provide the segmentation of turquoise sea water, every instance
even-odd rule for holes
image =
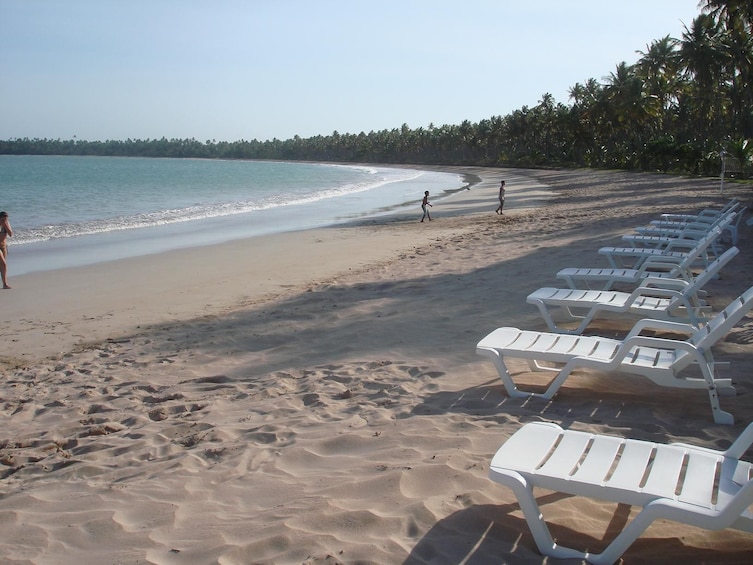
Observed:
[[[15,236],[10,241],[10,271],[13,276],[33,272],[94,263],[181,248],[200,246],[264,234],[332,225],[407,208],[418,209],[424,189],[430,191],[434,199],[466,186],[460,175],[383,167],[298,163],[180,159],[39,156],[0,156],[0,209],[8,211]]]

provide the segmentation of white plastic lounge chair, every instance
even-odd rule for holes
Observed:
[[[726,214],[709,222],[704,221],[684,222],[677,222],[653,221],[647,226],[641,226],[634,229],[634,233],[648,235],[678,235],[684,230],[689,229],[693,229],[701,231],[705,231],[721,223],[726,218]],[[737,212],[729,212],[729,214],[734,214]]]
[[[708,265],[712,259],[720,254],[721,246],[715,242],[721,235],[721,230],[711,230],[707,236],[699,241],[683,239],[677,239],[670,241],[662,248],[640,247],[618,247],[610,246],[599,248],[598,253],[605,256],[613,268],[640,268],[643,262],[652,257],[664,257],[683,258],[700,245],[706,245],[706,251],[698,258],[700,263]],[[705,238],[711,238],[712,242],[707,242]],[[716,227],[724,229],[725,224]]]
[[[524,425],[501,446],[492,459],[489,474],[491,479],[513,490],[539,551],[553,558],[586,560],[596,565],[614,563],[655,519],[664,519],[711,530],[731,528],[753,533],[753,514],[748,510],[753,501],[753,464],[740,459],[753,442],[753,424],[749,425],[726,451],[721,451],[680,443],[660,444],[652,442],[564,429],[553,423],[533,422]],[[554,540],[533,493],[535,488],[641,507],[640,511],[600,554],[563,547]]]
[[[706,314],[710,309],[698,294],[738,252],[738,248],[732,247],[708,266],[689,283],[684,280],[661,278],[647,278],[631,293],[614,291],[567,289],[546,287],[538,289],[527,297],[527,303],[537,306],[551,332],[581,334],[599,313],[630,314],[657,319],[666,319],[686,322],[698,327],[706,318]],[[577,320],[581,321],[577,328],[573,329],[558,328],[551,314],[552,308],[562,311],[570,321]]]
[[[705,209],[696,214],[677,214],[669,213],[661,214],[661,219],[668,221],[693,221],[700,218],[715,218],[737,208],[741,204],[738,198],[733,198],[720,209]]]
[[[578,336],[555,333],[523,330],[512,327],[497,328],[477,344],[477,353],[492,359],[508,395],[519,398],[533,396],[550,399],[554,396],[572,371],[579,369],[594,369],[608,374],[623,373],[644,376],[659,386],[679,388],[703,389],[708,391],[715,423],[730,424],[734,421],[732,415],[720,409],[718,395],[734,395],[735,391],[730,379],[716,378],[715,363],[711,349],[753,306],[753,286],[699,329],[687,324],[659,320],[643,319],[636,323],[624,340],[620,340],[597,336]],[[531,370],[555,372],[555,376],[542,394],[519,390],[512,378],[505,362],[506,358],[527,359]],[[651,330],[686,334],[690,337],[685,340],[664,338],[642,335],[643,330]],[[687,375],[687,369],[694,365],[701,371],[701,377]]]
[[[703,264],[708,264],[712,258],[720,255],[723,249],[721,242],[722,234],[726,232],[730,233],[729,239],[734,246],[737,240],[737,225],[742,216],[734,212],[725,216],[717,225],[719,231],[710,230],[708,235],[701,231],[691,230],[690,234],[683,234],[679,237],[659,236],[633,236],[645,241],[641,245],[639,240],[624,246],[601,247],[598,254],[605,255],[613,268],[639,268],[647,259],[658,256],[679,258],[690,252],[707,237],[711,236],[712,240],[699,260]]]
[[[686,215],[662,214],[660,218],[650,222],[650,226],[673,227],[681,227],[685,225],[696,223],[711,225],[721,217],[732,212],[739,211],[740,204],[738,200],[734,199],[724,206],[721,210],[707,210],[695,215]]]
[[[684,239],[671,242],[663,249],[643,247],[624,247],[606,246],[599,249],[598,253],[605,256],[612,268],[627,268],[638,269],[649,257],[669,257],[682,259],[690,252],[698,246],[700,242],[693,240],[689,241]],[[712,260],[707,248],[706,252],[699,257],[699,262],[706,265]],[[716,234],[717,238],[721,234]]]
[[[719,235],[721,228],[716,226],[707,236],[695,242],[695,246],[683,256],[676,257],[658,254],[646,258],[644,262],[637,269],[617,268],[567,268],[559,271],[556,276],[566,282],[569,287],[575,289],[581,287],[591,288],[595,286],[604,290],[610,290],[616,283],[638,285],[640,281],[649,277],[666,278],[680,278],[690,282],[694,279],[692,270],[697,262],[706,252],[708,248]]]
[[[698,222],[689,223],[683,222],[664,222],[654,223],[653,221],[651,226],[640,227],[635,229],[636,233],[644,235],[665,236],[671,237],[678,234],[685,229],[696,229],[703,230],[704,226],[716,225],[721,222],[716,221],[712,223]],[[729,214],[734,214],[734,219],[729,222],[724,222],[722,235],[725,240],[730,242],[732,245],[736,245],[738,240],[738,228],[744,216],[744,210],[737,210]]]
[[[723,237],[729,241],[731,245],[737,245],[738,239],[738,230],[746,211],[738,199],[731,199],[720,211],[706,209],[697,215],[681,215],[663,214],[661,220],[654,220],[649,223],[654,227],[659,228],[679,229],[691,225],[712,225],[723,217],[735,213],[735,218],[723,227]],[[639,228],[635,231],[640,232],[648,233],[648,232]]]
[[[644,228],[647,233],[642,233],[627,234],[622,236],[622,240],[631,245],[641,247],[664,248],[672,241],[677,239],[694,240],[699,240],[706,236],[713,228],[720,226],[723,230],[732,222],[737,214],[734,211],[717,219],[712,225],[704,226],[693,224],[679,230],[663,229],[657,229],[652,231],[648,228]]]

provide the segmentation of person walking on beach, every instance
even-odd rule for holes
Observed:
[[[13,233],[9,221],[7,212],[3,211],[0,214],[0,276],[1,276],[4,289],[10,289],[11,288],[7,281],[7,244],[6,240],[8,237],[12,237]]]
[[[429,202],[429,191],[425,191],[422,203],[423,216],[421,220],[422,223],[427,216],[430,222],[431,220],[430,214],[427,207],[433,207]]]
[[[505,182],[503,179],[500,184],[499,193],[499,199],[500,203],[498,207],[495,211],[495,213],[502,215],[505,201]]]

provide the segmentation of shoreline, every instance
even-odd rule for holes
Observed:
[[[332,191],[318,190],[311,194],[297,194],[294,188],[273,205],[268,205],[272,198],[267,189],[256,187],[259,193],[248,201],[219,206],[225,212],[217,214],[217,203],[185,207],[186,202],[175,203],[175,208],[164,211],[167,217],[164,223],[157,219],[161,214],[139,213],[126,220],[85,220],[78,224],[65,215],[60,218],[61,225],[17,231],[13,240],[14,273],[18,275],[55,270],[182,249],[198,247],[289,231],[299,231],[347,223],[356,219],[403,210],[409,207],[416,194],[435,187],[444,195],[464,187],[461,175],[423,170],[357,165],[345,167],[324,163],[307,163],[308,170],[315,176],[320,169],[329,174],[358,174],[363,183],[345,184],[341,188],[352,187],[336,197]],[[44,237],[61,229],[70,233],[68,237]],[[186,173],[186,163],[181,161],[177,183]],[[134,167],[138,176],[144,174],[142,163]],[[299,163],[291,162],[289,171],[294,171]],[[258,172],[261,177],[270,173],[262,168]],[[340,169],[351,169],[351,173],[339,173]],[[171,187],[159,185],[169,194]],[[251,172],[258,165],[263,163],[251,163]],[[63,228],[67,223],[73,226],[70,231]],[[197,188],[189,183],[188,192]],[[36,233],[41,239],[33,240]],[[171,184],[163,179],[162,184]]]
[[[442,222],[466,214],[480,213],[495,203],[497,169],[435,167],[426,170],[476,177],[471,190],[460,190],[440,200],[433,210],[436,220],[422,231],[411,231],[411,242],[394,233],[396,225],[411,224],[416,213],[397,211],[325,227],[257,236],[193,248],[181,249],[87,265],[13,276],[11,261],[9,277],[13,289],[2,295],[6,329],[0,344],[0,366],[20,366],[94,344],[136,333],[156,324],[172,323],[197,316],[217,315],[235,308],[254,304],[296,291],[300,286],[326,280],[423,245],[435,237]],[[534,187],[527,190],[545,198],[546,187]],[[516,194],[508,194],[509,207],[515,206]]]
[[[149,563],[310,563],[436,565],[506,560],[527,565],[543,562],[511,491],[488,479],[489,461],[499,446],[528,421],[551,421],[568,428],[662,442],[678,441],[724,450],[745,427],[753,410],[753,314],[749,314],[712,349],[724,377],[732,378],[738,394],[720,398],[721,407],[735,416],[735,425],[714,424],[706,391],[662,388],[643,378],[585,372],[571,375],[553,400],[508,397],[492,364],[475,353],[475,343],[498,326],[545,330],[545,322],[525,297],[539,286],[563,286],[554,274],[564,267],[607,266],[597,249],[664,212],[693,212],[722,205],[735,195],[748,204],[750,192],[734,186],[719,195],[718,180],[625,172],[492,169],[480,184],[433,208],[437,220],[422,224],[415,213],[225,245],[205,250],[198,270],[195,250],[30,278],[3,295],[14,314],[3,326],[0,455],[0,555],[9,562]],[[625,563],[702,562],[724,564],[748,562],[753,551],[753,535],[735,530],[710,531],[662,520],[652,525],[624,554]],[[599,552],[636,511],[619,504],[542,492],[536,494],[555,537],[578,549]],[[753,285],[753,228],[741,223],[737,258],[706,286],[708,302],[716,312]],[[622,337],[635,319],[623,316],[597,319],[588,332]],[[545,379],[522,362],[512,367],[520,387],[542,390]],[[494,214],[499,176],[509,181],[505,216]]]

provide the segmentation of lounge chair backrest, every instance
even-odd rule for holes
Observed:
[[[740,202],[738,198],[733,198],[728,202],[719,210],[709,209],[702,210],[697,216],[716,217],[721,216],[730,212],[736,209],[740,206]]]
[[[666,213],[661,215],[662,219],[670,221],[692,221],[695,219],[705,219],[707,220],[716,218],[729,212],[736,209],[740,205],[740,201],[736,198],[733,198],[720,209],[716,209],[708,208],[694,214],[690,213],[691,214]]]
[[[716,241],[721,235],[722,231],[728,226],[736,214],[734,212],[727,215],[723,220],[712,228],[702,238],[698,239],[697,243],[687,254],[680,263],[673,270],[672,276],[679,275],[690,270],[693,265],[704,255],[709,247],[714,245]],[[658,256],[656,260],[661,262],[661,256]]]
[[[729,219],[730,220],[739,213],[733,209],[719,215],[712,223],[713,226],[717,226]]]
[[[723,232],[729,232],[729,239],[732,245],[736,245],[738,240],[738,229],[740,225],[745,214],[745,210],[741,210],[736,212],[735,213],[735,218],[734,222],[731,221],[725,225],[723,225]]]
[[[690,250],[680,263],[674,270],[680,272],[689,270],[698,259],[705,253],[707,249],[721,234],[723,226],[719,225],[711,229],[708,234],[704,235],[697,243],[694,248]],[[655,259],[661,262],[661,255]]]
[[[693,235],[699,232],[708,231],[718,227],[722,229],[729,225],[738,214],[734,211],[730,211],[717,217],[708,225],[689,224],[680,230],[681,234],[689,234]]]
[[[721,216],[713,223],[713,227],[718,228],[722,231],[733,222],[733,220],[740,214],[735,211],[731,211]]]
[[[692,296],[699,291],[715,277],[718,273],[732,258],[738,254],[738,248],[732,247],[716,259],[700,272],[695,278],[681,293],[685,296]]]
[[[720,234],[727,226],[729,226],[733,221],[739,214],[735,211],[731,211],[716,219],[710,227],[709,232],[712,230],[718,229]],[[692,233],[694,231],[698,231],[697,229],[689,228],[688,231]]]
[[[701,349],[708,348],[720,341],[753,307],[753,286],[747,290],[739,297],[734,300],[723,310],[717,314],[704,326],[695,332],[688,341],[692,344]]]
[[[735,209],[740,206],[740,201],[736,198],[732,198],[723,208],[719,210],[718,215],[722,215],[727,213]]]

